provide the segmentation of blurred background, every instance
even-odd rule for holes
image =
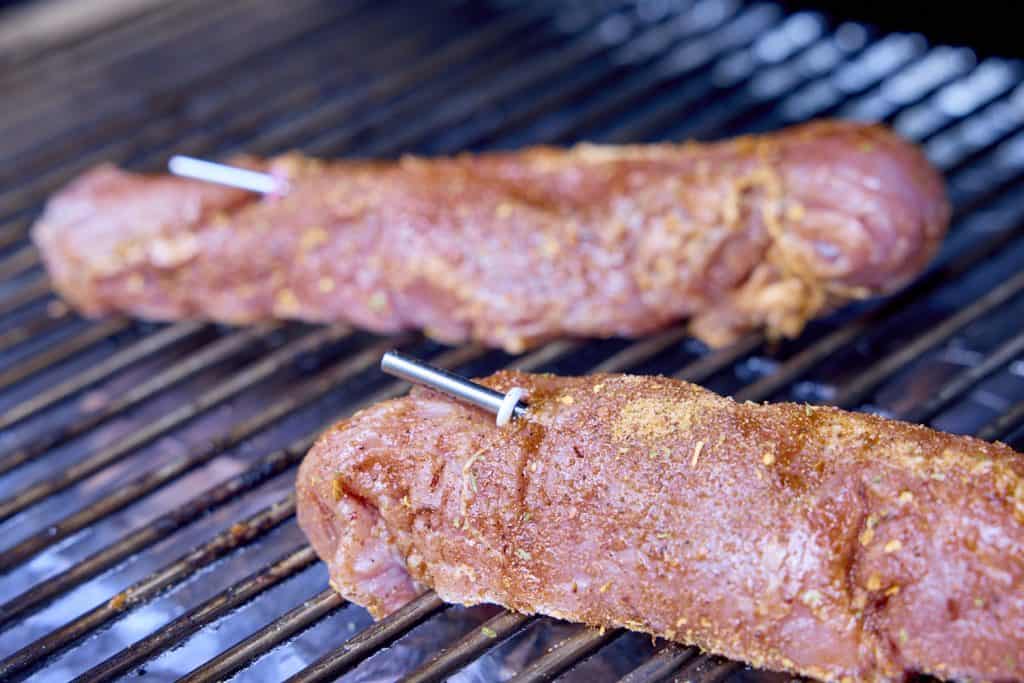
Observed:
[[[782,0],[788,8],[824,11],[836,18],[869,23],[887,31],[918,31],[941,43],[972,46],[986,53],[1020,57],[1024,48],[1014,27],[1014,4],[994,0],[980,0],[969,4],[945,2],[866,0]],[[56,17],[40,21],[49,25],[45,30],[54,31],[57,23],[76,24],[75,30],[93,31],[102,29],[107,25],[105,17],[117,15],[126,16],[143,11],[149,6],[160,3],[155,0],[0,0],[0,12],[6,11],[6,17],[0,16],[0,23],[23,23],[27,17]],[[68,19],[72,14],[82,19]]]

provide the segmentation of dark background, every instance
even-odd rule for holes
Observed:
[[[921,32],[933,42],[969,46],[976,49],[980,55],[1024,56],[1024,44],[1016,17],[1021,12],[1013,10],[1017,3],[980,0],[953,2],[938,0],[931,2],[905,2],[901,0],[824,1],[785,0],[781,3],[787,7],[822,10],[838,18],[868,22],[887,30]]]
[[[972,0],[968,2],[951,2],[944,0],[906,2],[901,0],[783,0],[782,4],[793,8],[814,9],[825,11],[839,18],[865,21],[893,31],[914,31],[922,33],[934,42],[974,47],[981,55],[998,54],[1009,56],[1024,56],[1024,44],[1014,10],[1015,2],[996,2],[992,0]],[[21,4],[27,4],[32,0],[0,0],[0,9]]]

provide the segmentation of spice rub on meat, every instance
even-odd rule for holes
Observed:
[[[610,375],[579,377],[498,373],[482,382],[503,392],[516,385],[528,390],[529,413],[504,428],[495,427],[493,415],[425,390],[368,408],[325,433],[303,462],[297,483],[299,520],[340,593],[381,618],[429,586],[450,603],[499,603],[517,611],[648,632],[763,667],[838,681],[898,680],[907,672],[924,672],[951,679],[1024,681],[1024,458],[1008,447],[864,414],[804,405],[737,403],[690,384],[663,378]]]
[[[723,345],[750,329],[764,329],[771,335],[797,335],[806,321],[851,298],[895,290],[919,272],[935,252],[950,218],[942,180],[917,149],[881,127],[825,120],[764,135],[717,143],[547,148],[449,158],[322,162],[295,155],[240,163],[284,177],[291,188],[285,197],[262,197],[182,179],[130,174],[106,165],[90,171],[52,198],[33,232],[57,290],[89,316],[117,312],[155,319],[203,318],[237,324],[273,318],[350,323],[381,333],[418,328],[445,342],[476,341],[515,352],[555,337],[638,336],[689,318],[694,335],[713,345]]]

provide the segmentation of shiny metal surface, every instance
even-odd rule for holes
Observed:
[[[438,368],[396,351],[388,351],[381,359],[381,369],[386,373],[404,380],[430,388],[481,408],[495,414],[499,414],[506,399],[506,395],[464,378],[452,372]],[[520,416],[526,413],[526,406],[520,401],[515,404],[512,410],[513,416]]]
[[[284,183],[272,175],[225,164],[217,163],[182,155],[175,155],[168,161],[168,169],[171,173],[179,176],[228,186],[263,194],[281,194],[285,189]]]

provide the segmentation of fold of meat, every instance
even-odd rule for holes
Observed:
[[[368,408],[326,432],[304,460],[297,482],[299,520],[340,593],[381,618],[429,586],[447,601],[464,604],[497,603],[518,611],[652,633],[763,667],[838,681],[898,679],[911,671],[972,680],[1024,680],[1024,458],[1008,447],[859,413],[793,404],[739,404],[690,384],[663,378],[609,375],[574,378],[499,372],[483,383],[503,391],[517,385],[528,390],[529,416],[498,429],[492,415],[424,390]]]
[[[826,121],[721,143],[547,148],[455,158],[320,162],[295,155],[243,163],[287,178],[291,191],[284,197],[266,198],[180,179],[133,175],[105,165],[86,174],[52,198],[32,232],[58,291],[86,315],[120,312],[156,319],[202,318],[234,323],[276,318],[352,323],[380,333],[415,328],[447,342],[473,340],[515,351],[558,336],[639,336],[689,317],[694,334],[712,345],[726,344],[749,329],[764,328],[772,335],[797,335],[807,320],[850,298],[894,290],[916,275],[933,255],[947,227],[949,211],[941,179],[916,148],[878,126]]]

